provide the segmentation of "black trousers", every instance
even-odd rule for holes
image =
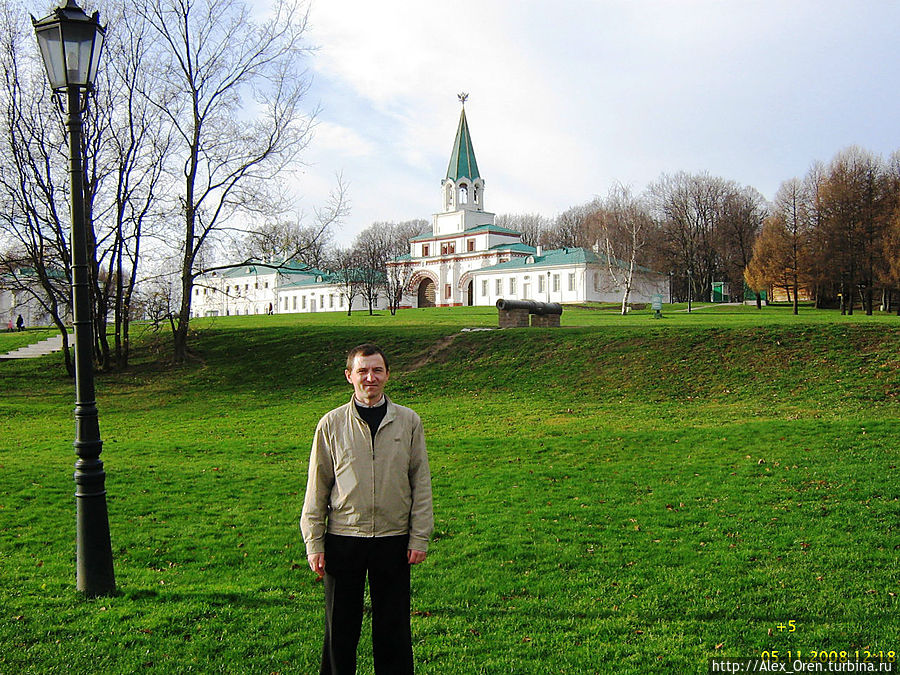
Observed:
[[[414,671],[410,624],[410,567],[407,557],[408,536],[365,538],[326,534],[325,542],[325,590],[326,624],[320,675],[356,675],[356,653],[362,625],[365,580],[368,573],[372,613],[372,636],[374,669],[377,675],[412,675]]]

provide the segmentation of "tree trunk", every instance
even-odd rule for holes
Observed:
[[[799,284],[795,274],[793,282],[793,315],[798,315],[798,290]]]
[[[54,323],[61,333],[62,341],[62,349],[64,357],[66,371],[69,377],[74,377],[75,371],[68,339],[69,335],[67,328],[55,311],[53,314],[53,319]]]

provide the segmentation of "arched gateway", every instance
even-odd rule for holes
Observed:
[[[428,307],[435,307],[435,283],[429,278],[424,278],[418,287],[418,301],[417,305],[419,308]]]

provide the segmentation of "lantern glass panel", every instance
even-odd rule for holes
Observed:
[[[37,36],[39,45],[52,89],[64,88],[66,84],[66,77],[63,59],[62,41],[58,24],[38,31]]]
[[[97,27],[96,35],[94,39],[93,51],[90,65],[90,69],[88,82],[91,84],[95,83],[99,67],[99,63],[105,36],[103,28]]]
[[[67,83],[71,85],[88,86],[89,80],[90,68],[92,64],[92,50],[95,31],[95,27],[90,24],[63,24],[63,38],[65,46],[66,68]]]

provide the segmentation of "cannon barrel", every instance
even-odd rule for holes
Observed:
[[[549,303],[532,300],[509,300],[501,298],[497,300],[496,306],[499,310],[510,311],[510,310],[523,309],[528,310],[530,314],[545,315],[561,315],[563,310],[562,305],[558,303]]]

